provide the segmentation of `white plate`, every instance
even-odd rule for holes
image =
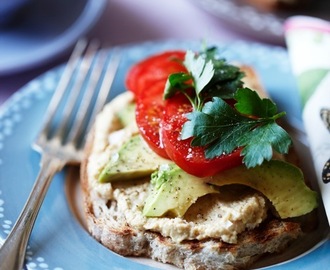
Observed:
[[[119,256],[106,249],[88,234],[80,221],[79,215],[81,204],[76,182],[70,178],[71,182],[65,181],[65,172],[57,175],[51,185],[35,225],[30,241],[27,255],[26,268],[30,270],[40,269],[68,270],[75,269],[84,270],[95,269],[99,270],[140,269],[154,269],[160,265],[147,266],[133,260]],[[0,242],[4,239],[12,227],[29,193],[39,169],[40,156],[32,150],[31,143],[39,130],[43,115],[63,69],[62,65],[32,81],[11,97],[4,105],[0,111]],[[263,45],[238,42],[228,45],[216,42],[218,46],[228,60],[235,60],[252,65],[258,70],[266,87],[281,108],[287,109],[291,122],[299,125],[299,112],[297,102],[295,85],[291,74],[286,51],[279,47],[267,47]],[[321,205],[319,211],[320,220],[318,227],[305,237],[308,241],[300,240],[289,253],[284,253],[281,259],[299,255],[303,252],[303,256],[284,264],[271,267],[271,269],[296,269],[300,267],[304,269],[325,269],[329,267],[330,247],[330,241],[322,241],[327,227]],[[201,45],[199,42],[165,40],[156,43],[151,42],[123,47],[124,52],[118,75],[115,80],[110,99],[124,90],[123,79],[129,66],[134,62],[150,54],[167,49],[188,48],[199,50]],[[299,152],[303,154],[304,167],[309,170],[308,149],[298,140]],[[143,261],[150,265],[150,260]]]
[[[258,10],[257,8],[247,4],[242,0],[190,0],[205,10],[216,16],[231,26],[245,34],[250,35],[259,40],[269,42],[275,44],[284,44],[284,40],[283,21],[287,18],[294,15],[305,15],[319,17],[328,20],[330,19],[330,2],[326,0],[313,1],[311,8],[301,10],[281,11],[271,12]]]
[[[54,57],[62,53],[71,46],[94,25],[104,9],[107,0],[34,0],[18,14],[16,20],[7,26],[0,26],[0,75],[6,75],[18,72],[38,66],[45,63]]]

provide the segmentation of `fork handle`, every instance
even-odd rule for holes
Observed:
[[[42,157],[40,170],[34,185],[26,203],[20,215],[10,233],[0,249],[0,269],[13,270],[21,270],[23,266],[27,244],[34,224],[38,213],[52,179],[56,172],[60,171],[65,166],[65,162],[45,154]]]

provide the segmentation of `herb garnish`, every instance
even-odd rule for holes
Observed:
[[[205,157],[209,159],[225,154],[229,154],[238,148],[242,148],[243,161],[248,168],[260,165],[265,160],[271,160],[274,150],[282,154],[287,153],[291,140],[287,132],[276,123],[277,119],[285,115],[285,111],[278,113],[276,105],[268,98],[261,99],[256,92],[243,86],[242,80],[243,74],[238,67],[227,64],[225,60],[216,58],[214,47],[198,55],[188,50],[183,63],[187,69],[189,73],[176,73],[169,76],[165,89],[164,98],[167,99],[179,92],[187,96],[193,107],[193,111],[186,116],[188,120],[183,126],[181,135],[182,139],[192,138],[191,146],[205,146]],[[230,106],[225,100],[229,98],[236,100],[234,107]],[[194,89],[194,95],[190,95],[192,91],[187,89]]]

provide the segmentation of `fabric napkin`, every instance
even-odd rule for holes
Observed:
[[[287,19],[284,25],[286,42],[293,72],[296,78],[301,99],[302,109],[302,117],[307,137],[309,142],[323,202],[327,213],[328,221],[330,221],[330,22],[317,18],[302,16],[295,16]]]

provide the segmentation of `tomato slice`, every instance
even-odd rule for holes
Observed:
[[[125,82],[127,89],[131,91],[135,94],[136,102],[136,121],[141,134],[150,147],[159,155],[165,158],[169,158],[160,139],[159,127],[163,113],[164,103],[162,99],[166,82],[169,75],[178,72],[186,72],[186,68],[182,65],[181,61],[183,61],[185,56],[185,51],[177,51],[167,51],[150,57],[137,63],[128,71]]]
[[[206,159],[204,153],[204,147],[192,147],[190,144],[192,139],[181,140],[180,135],[183,124],[187,121],[185,114],[192,111],[192,107],[185,96],[181,95],[178,95],[166,101],[164,115],[161,124],[161,136],[163,144],[169,157],[180,167],[187,172],[198,177],[206,177],[214,175],[219,172],[242,164],[242,157],[240,154],[241,150],[236,150],[230,154],[221,156],[211,159]]]
[[[186,68],[182,65],[181,61],[183,61],[185,56],[185,51],[176,50],[174,51],[168,51],[158,54],[149,57],[143,60],[132,66],[128,72],[125,80],[126,88],[134,93],[137,98],[142,93],[148,93],[148,89],[152,87],[154,83],[157,83],[161,81],[165,84],[167,79],[170,74],[180,72],[186,72]]]
[[[159,81],[146,91],[150,92],[150,95],[137,99],[136,104],[136,108],[135,113],[137,125],[139,129],[140,133],[151,149],[159,155],[165,158],[169,158],[166,152],[163,144],[160,138],[160,125],[163,114],[164,108],[164,103],[161,92],[162,94],[164,87],[164,83],[161,81]]]

